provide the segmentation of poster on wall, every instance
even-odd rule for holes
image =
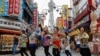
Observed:
[[[0,16],[8,16],[7,10],[8,12],[8,0],[0,0]]]
[[[9,0],[9,4],[8,13],[10,15],[18,16],[20,13],[20,0]]]

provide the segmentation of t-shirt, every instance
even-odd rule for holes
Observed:
[[[57,35],[52,37],[55,38],[53,40],[53,44],[57,46],[59,49],[61,45],[60,44],[60,35],[61,37],[60,33],[58,33],[54,35]]]
[[[65,50],[70,50],[70,45],[69,45],[67,46],[66,46]]]
[[[18,38],[14,37],[14,45],[18,45]]]
[[[20,43],[20,47],[26,47],[26,38],[25,34],[22,34],[21,36]]]
[[[50,45],[50,41],[51,37],[49,35],[45,35],[43,38],[43,45],[45,46],[49,46]]]

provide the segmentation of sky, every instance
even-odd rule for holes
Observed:
[[[35,3],[36,1],[38,5],[38,9],[39,13],[43,13],[41,12],[45,9],[48,9],[48,2],[51,0],[34,0]],[[70,0],[52,0],[54,1],[56,6],[69,5],[70,8]],[[54,20],[56,20],[56,18],[60,16],[58,12],[57,13],[55,8],[54,13]],[[44,25],[48,25],[49,14],[47,14],[46,19]],[[55,24],[56,24],[56,23],[55,22]]]

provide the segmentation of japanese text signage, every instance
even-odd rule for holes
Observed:
[[[33,27],[36,28],[37,26],[37,8],[34,8],[33,15]]]
[[[20,0],[9,0],[9,5],[8,14],[11,15],[17,15],[17,17],[20,13]]]

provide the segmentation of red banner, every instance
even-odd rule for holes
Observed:
[[[36,28],[37,26],[37,8],[34,8],[33,13],[33,27]]]
[[[8,13],[10,15],[19,15],[20,11],[20,0],[9,0],[9,4]]]
[[[96,10],[97,6],[97,4],[96,0],[88,0],[88,5],[92,10]]]
[[[19,15],[20,11],[20,0],[15,0],[14,3],[14,9],[13,7],[14,11],[14,14]]]
[[[66,27],[67,27],[67,20],[65,18],[63,21],[63,26]]]
[[[9,0],[9,3],[8,12],[9,16],[11,14],[13,14],[13,10],[14,0]]]

